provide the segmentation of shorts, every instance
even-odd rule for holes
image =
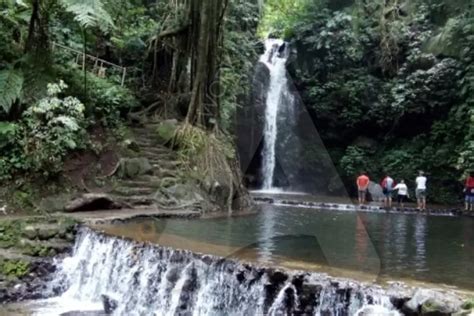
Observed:
[[[474,194],[470,193],[472,194],[466,194],[465,198],[465,202],[469,203],[470,204],[474,204]]]
[[[401,195],[399,194],[397,198],[398,199],[398,203],[405,203],[407,200],[407,195]]]
[[[424,189],[416,189],[416,197],[417,199],[421,199],[426,198],[426,190]]]
[[[392,197],[393,190],[385,189],[383,189],[383,193],[385,197],[390,198]]]

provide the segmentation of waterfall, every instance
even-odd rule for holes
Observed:
[[[276,163],[276,145],[278,133],[278,122],[277,118],[282,101],[285,100],[284,96],[288,95],[288,91],[286,69],[286,63],[288,56],[286,45],[282,40],[274,39],[268,39],[265,44],[266,48],[265,53],[261,56],[260,61],[266,65],[270,72],[270,82],[266,101],[264,135],[264,146],[262,154],[263,162],[262,177],[263,175],[263,190],[269,190],[273,189],[275,167]]]
[[[334,279],[324,275],[312,273],[282,271],[256,266],[227,259],[127,240],[98,233],[88,228],[81,228],[72,255],[59,262],[57,272],[50,285],[52,293],[63,293],[57,297],[42,302],[34,311],[35,315],[58,315],[69,312],[89,310],[93,307],[101,306],[101,297],[107,297],[117,303],[113,315],[316,315],[379,315],[383,312],[387,315],[398,315],[391,304],[389,296],[381,288],[373,286],[365,286],[345,280]]]

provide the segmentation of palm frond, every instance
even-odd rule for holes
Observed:
[[[0,108],[7,113],[9,112],[13,103],[20,98],[22,91],[24,79],[22,72],[12,69],[6,69],[0,71]]]

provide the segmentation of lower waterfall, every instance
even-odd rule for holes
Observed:
[[[229,259],[168,248],[105,235],[84,227],[80,229],[72,255],[59,262],[56,274],[50,285],[52,291],[62,294],[53,300],[67,302],[74,301],[86,304],[100,303],[104,295],[117,303],[112,315],[303,315],[399,315],[392,304],[390,298],[381,287],[373,286],[366,286],[346,280],[333,279],[324,275],[302,272],[295,272],[259,267]],[[51,315],[50,311],[46,313],[38,310],[37,315]]]

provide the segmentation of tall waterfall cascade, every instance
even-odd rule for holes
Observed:
[[[58,271],[50,285],[52,293],[63,293],[46,301],[58,303],[36,309],[36,315],[57,315],[71,311],[80,311],[88,307],[101,306],[101,298],[105,296],[117,303],[112,315],[302,315],[400,315],[392,306],[389,297],[381,288],[359,285],[354,282],[336,280],[323,275],[309,273],[281,271],[269,268],[258,267],[218,257],[197,254],[183,250],[178,250],[109,236],[94,231],[88,228],[82,228],[78,235],[73,254],[58,263]]]
[[[264,146],[262,154],[263,166],[262,170],[263,182],[263,190],[270,190],[274,189],[274,177],[276,162],[276,143],[278,139],[278,122],[277,118],[282,105],[285,101],[291,103],[292,98],[285,98],[285,96],[291,95],[288,90],[286,64],[289,53],[284,41],[277,39],[268,39],[265,44],[266,48],[265,53],[261,56],[260,61],[266,65],[270,72],[270,82],[266,102],[264,136]]]

